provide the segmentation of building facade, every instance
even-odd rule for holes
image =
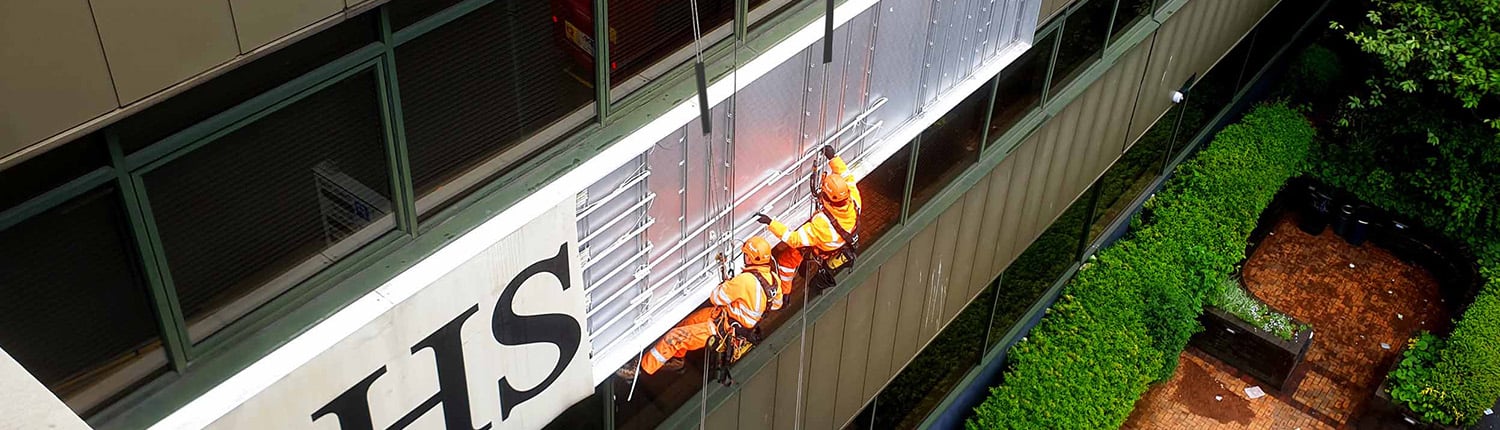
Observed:
[[[690,2],[423,0],[219,2],[94,0],[0,5],[0,227],[0,347],[8,358],[0,370],[16,425],[68,428],[880,428],[942,425],[941,417],[1027,327],[1072,270],[1122,225],[1162,176],[1247,95],[1323,2],[1284,5],[1272,0],[703,0]],[[737,384],[708,382],[702,359],[690,356],[683,371],[624,379],[614,375],[706,299],[748,236],[766,235],[755,213],[800,223],[813,213],[806,180],[819,172],[824,144],[849,161],[864,197],[858,261],[821,295],[796,294],[762,323],[763,340],[729,370]]]

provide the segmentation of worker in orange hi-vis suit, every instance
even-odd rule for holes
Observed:
[[[832,146],[824,145],[821,153],[827,158],[830,172],[822,177],[818,193],[822,209],[809,220],[794,230],[764,214],[756,214],[757,221],[767,225],[770,232],[782,240],[773,250],[780,285],[779,292],[771,297],[771,310],[782,309],[784,297],[790,294],[797,270],[803,259],[803,249],[808,249],[822,256],[830,256],[848,244],[849,237],[855,232],[862,204],[862,200],[854,179],[845,162],[835,152]]]
[[[739,274],[719,284],[710,295],[712,306],[699,309],[691,314],[663,336],[642,358],[640,366],[648,374],[653,374],[662,367],[673,369],[682,367],[685,353],[706,347],[713,336],[751,336],[750,330],[756,326],[764,314],[768,301],[767,290],[774,288],[775,284],[771,271],[771,246],[764,238],[753,237],[740,248],[744,256],[745,266]]]

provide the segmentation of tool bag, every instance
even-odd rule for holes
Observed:
[[[835,276],[853,265],[859,254],[859,223],[857,218],[853,232],[846,231],[828,210],[824,207],[823,212],[833,228],[846,242],[843,246],[833,251],[827,252],[816,252],[815,255],[819,263],[809,283],[813,291],[818,292],[836,285]]]

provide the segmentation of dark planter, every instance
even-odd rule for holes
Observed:
[[[1352,424],[1355,429],[1362,430],[1461,430],[1460,427],[1421,422],[1418,414],[1391,398],[1388,392],[1389,378],[1377,388],[1374,394],[1367,403],[1363,412]],[[1385,370],[1385,374],[1389,375],[1399,364],[1405,349],[1403,346],[1392,362]]]
[[[1308,329],[1297,333],[1289,342],[1249,324],[1232,315],[1210,305],[1198,319],[1206,329],[1190,338],[1191,345],[1263,382],[1270,388],[1283,392],[1290,392],[1295,389],[1292,376],[1302,362],[1313,336],[1312,330]]]
[[[1332,197],[1321,191],[1316,186],[1308,185],[1306,189],[1306,204],[1300,212],[1298,225],[1301,230],[1310,235],[1320,235],[1327,227],[1329,206],[1332,201]]]

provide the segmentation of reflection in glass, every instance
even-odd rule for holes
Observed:
[[[873,428],[888,429],[914,429],[932,412],[974,366],[978,364],[982,355],[996,289],[991,285],[972,302],[940,333],[881,391],[876,400],[879,405],[873,412]]]
[[[1136,23],[1150,16],[1153,9],[1154,0],[1119,0],[1116,7],[1110,34],[1110,43],[1116,40],[1128,29]]]
[[[386,151],[374,73],[365,72],[325,88],[141,175],[170,271],[170,282],[175,288],[192,338],[196,341],[235,320],[394,227]]]
[[[694,37],[691,8],[689,2],[681,0],[633,0],[608,2],[610,33],[609,53],[611,86],[616,86],[637,75],[676,52],[685,48],[684,53],[692,54]],[[591,45],[593,39],[592,20],[575,11],[585,11],[592,0],[551,0],[559,12],[562,24],[579,30],[568,30],[570,34],[577,33]],[[699,26],[705,35],[714,29],[733,20],[734,12],[734,0],[698,0]],[[592,46],[586,50],[581,48],[572,50],[592,58]],[[688,61],[693,56],[685,55],[676,60]],[[649,80],[655,76],[644,76]]]
[[[86,416],[113,397],[165,368],[166,356],[157,334],[157,325],[138,263],[119,192],[108,186],[72,199],[10,227],[0,227],[0,296],[0,347],[78,414]]]
[[[1004,271],[997,293],[994,315],[991,321],[991,332],[1002,334],[1008,332],[1034,303],[1041,299],[1047,290],[1077,261],[1082,229],[1086,220],[1089,201],[1085,198],[1079,198],[1050,226]],[[990,341],[998,341],[998,335]]]
[[[977,162],[981,148],[987,104],[990,95],[987,88],[981,87],[922,132],[917,144],[917,157],[911,196],[911,212],[916,212],[970,166]]]
[[[1170,131],[1175,115],[1162,119],[1127,151],[1101,178],[1095,185],[1099,194],[1092,220],[1089,241],[1091,243],[1104,233],[1109,224],[1122,215],[1136,197],[1143,193],[1163,172]]]
[[[1113,0],[1089,0],[1067,16],[1062,28],[1062,34],[1054,69],[1051,75],[1050,96],[1055,96],[1067,84],[1071,82],[1095,60],[1099,59],[1109,30],[1109,25],[1113,7]]]
[[[991,115],[989,136],[992,141],[1002,135],[1027,113],[1039,106],[1046,81],[1047,66],[1058,38],[1056,30],[1043,37],[999,74],[993,110]]]
[[[863,206],[860,216],[860,234],[861,247],[867,250],[890,230],[901,222],[904,196],[911,158],[912,144],[908,143],[858,182],[858,186],[862,196]]]
[[[574,53],[554,25],[553,12],[544,2],[495,1],[399,46],[395,50],[406,139],[419,212],[426,217],[473,186],[520,163],[554,137],[537,136],[539,132],[560,121],[565,128],[582,124],[593,112],[584,108],[594,97],[592,59]]]

